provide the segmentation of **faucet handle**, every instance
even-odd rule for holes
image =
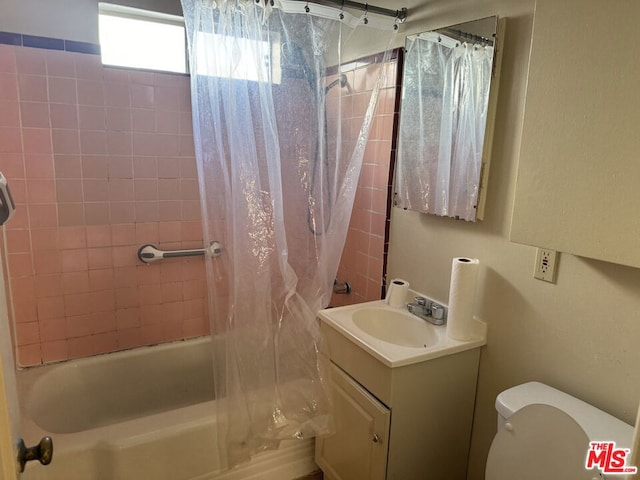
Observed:
[[[428,300],[424,297],[420,296],[416,296],[414,299],[416,304],[422,306],[427,306]]]
[[[445,310],[443,306],[439,305],[440,304],[433,303],[431,307],[432,316],[435,320],[440,321],[444,321]]]

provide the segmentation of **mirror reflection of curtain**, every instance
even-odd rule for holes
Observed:
[[[475,221],[478,199],[484,136],[486,124],[493,54],[493,47],[457,42],[440,34],[429,32],[408,40],[403,83],[402,114],[398,150],[398,164],[396,182],[396,207]]]
[[[193,120],[205,243],[220,239],[224,250],[221,256],[207,259],[210,316],[214,341],[214,364],[219,452],[222,464],[230,467],[263,450],[276,448],[283,439],[307,438],[330,433],[332,426],[330,401],[326,383],[328,359],[324,353],[316,312],[328,305],[348,227],[358,179],[382,77],[378,75],[374,90],[360,94],[352,89],[355,68],[341,65],[342,52],[355,29],[340,21],[338,9],[328,18],[313,15],[317,7],[310,6],[310,13],[288,13],[282,8],[271,8],[269,2],[239,1],[182,0],[189,41]],[[351,106],[356,95],[367,104],[366,111],[355,118]],[[393,18],[389,19],[388,31],[376,33],[393,39]],[[329,95],[332,109],[326,111]]]

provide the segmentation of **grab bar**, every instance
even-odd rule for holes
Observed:
[[[149,264],[167,258],[171,258],[208,255],[214,258],[222,254],[222,245],[217,241],[212,241],[208,248],[198,249],[164,251],[160,250],[154,245],[150,244],[146,244],[140,247],[137,254],[140,261]]]

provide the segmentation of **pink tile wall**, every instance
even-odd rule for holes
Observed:
[[[0,169],[8,177],[18,210],[6,229],[8,266],[13,302],[18,358],[20,365],[32,365],[207,334],[204,264],[201,258],[175,259],[152,265],[142,265],[135,256],[140,245],[151,242],[162,248],[202,248],[202,236],[190,109],[189,79],[185,76],[102,67],[99,56],[0,45]]]
[[[338,271],[338,280],[349,282],[352,288],[351,295],[333,295],[331,305],[338,306],[380,299],[384,282],[385,244],[388,240],[387,235],[388,209],[393,127],[394,119],[397,115],[396,108],[397,61],[393,60],[381,67],[377,65],[369,65],[358,68],[348,74],[349,81],[352,86],[352,91],[348,96],[350,106],[342,109],[343,118],[353,119],[355,125],[360,125],[379,70],[383,68],[383,87],[380,92],[377,106],[365,152],[347,237]]]

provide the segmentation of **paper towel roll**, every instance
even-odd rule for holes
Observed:
[[[479,267],[479,260],[461,257],[453,258],[451,277],[446,331],[448,336],[453,339],[463,341],[468,340],[472,337],[473,325],[473,305],[476,287],[477,274]]]
[[[385,302],[390,306],[396,308],[401,308],[405,306],[407,293],[409,288],[409,284],[407,281],[400,279],[394,279],[391,283],[385,299]]]

